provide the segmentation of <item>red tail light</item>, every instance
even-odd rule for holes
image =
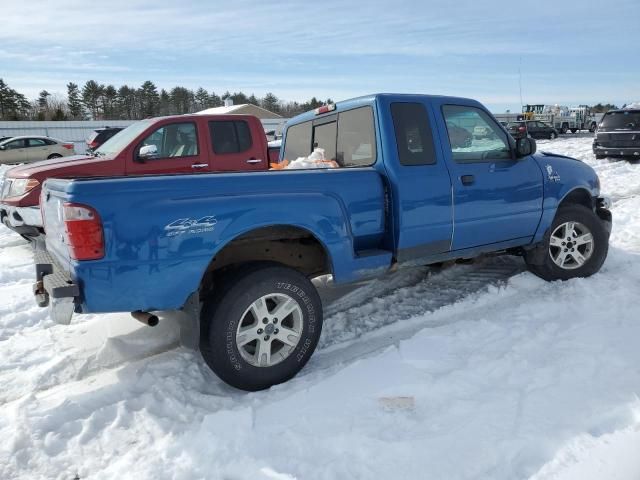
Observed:
[[[525,132],[526,131],[526,127],[522,126],[521,125],[518,129],[518,131],[523,132]]]
[[[65,149],[72,150],[74,147],[75,146],[71,143],[63,143],[62,145]]]
[[[88,146],[93,149],[98,147],[98,142],[94,141],[90,141],[92,142],[88,142]]]
[[[104,257],[104,238],[101,220],[97,212],[92,208],[88,206],[79,204],[65,202],[63,206],[63,218],[65,226],[66,238],[66,242],[69,247],[71,258],[78,260],[95,260]]]

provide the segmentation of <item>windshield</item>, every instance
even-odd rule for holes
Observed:
[[[604,116],[600,125],[600,129],[606,130],[627,129],[640,129],[640,111],[636,110],[632,110],[628,111],[610,112]]]
[[[150,119],[148,120],[143,120],[135,123],[122,130],[108,140],[93,152],[98,156],[114,156],[121,152],[125,148],[138,136],[147,129],[154,120]]]

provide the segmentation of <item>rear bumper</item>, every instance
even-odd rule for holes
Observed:
[[[80,290],[77,284],[73,282],[68,272],[61,268],[46,250],[38,250],[34,251],[35,261],[36,283],[32,286],[37,305],[41,307],[49,307],[51,317],[55,322],[63,324],[69,324],[80,295]]]
[[[33,237],[39,236],[42,232],[43,224],[40,209],[39,207],[17,207],[0,203],[0,216],[1,220],[4,225],[22,235]]]
[[[636,157],[640,158],[640,146],[634,147],[606,147],[593,145],[593,150],[594,154],[599,155],[615,157]]]

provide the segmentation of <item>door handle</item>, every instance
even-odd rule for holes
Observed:
[[[205,163],[202,163],[198,164],[194,164],[190,167],[193,169],[202,169],[208,167],[209,165]]]
[[[463,185],[467,185],[465,186],[471,185],[474,183],[475,179],[474,175],[462,175],[460,178]]]
[[[254,164],[261,163],[262,161],[262,159],[251,158],[251,159],[246,160],[246,163],[250,164]]]

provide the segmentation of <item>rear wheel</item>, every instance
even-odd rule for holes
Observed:
[[[230,385],[243,390],[253,391],[265,389],[288,380],[300,371],[314,352],[320,336],[322,323],[322,305],[316,289],[304,275],[290,268],[271,263],[257,263],[238,270],[223,279],[225,286],[218,295],[205,302],[201,318],[203,329],[200,348],[205,362],[221,379]]]
[[[47,159],[51,159],[60,158],[62,157],[62,155],[54,153],[54,154],[49,155],[47,158]]]
[[[572,127],[571,132],[575,134],[578,130],[578,129],[573,128]]]
[[[599,154],[595,154],[595,158],[598,159],[603,159],[607,156]]]
[[[566,134],[569,130],[568,124],[564,123],[561,128],[561,132],[562,134]]]
[[[549,136],[549,139],[553,140],[553,139],[557,138],[558,135],[557,134],[555,131],[552,131]]]
[[[537,262],[532,258],[525,257],[529,270],[545,280],[565,280],[577,277],[587,277],[599,271],[606,258],[608,251],[608,234],[595,212],[581,205],[569,205],[558,210],[555,218],[543,242],[545,253],[544,258]]]

